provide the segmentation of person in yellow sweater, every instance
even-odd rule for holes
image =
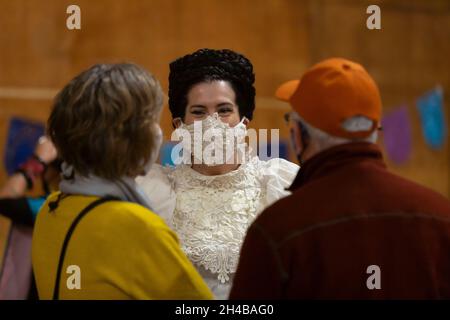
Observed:
[[[157,156],[163,135],[158,124],[162,105],[162,93],[158,81],[145,70],[133,64],[114,64],[110,65],[96,65],[78,75],[57,95],[47,126],[48,133],[63,161],[63,173],[59,191],[50,195],[37,216],[32,243],[32,261],[34,274],[40,299],[211,299],[212,295],[205,283],[182,251],[176,235],[151,208],[151,202],[140,190],[134,181],[135,177],[147,173]]]

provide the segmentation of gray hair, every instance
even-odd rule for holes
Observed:
[[[331,147],[352,142],[361,142],[376,143],[378,136],[377,129],[366,138],[356,138],[352,139],[348,138],[344,138],[331,135],[313,126],[299,116],[298,115],[299,119],[306,128],[311,138],[314,138],[318,145],[321,150],[327,149]],[[373,121],[364,116],[356,116],[351,118],[350,118],[343,122],[342,127],[346,130],[350,132],[366,131],[373,127]]]

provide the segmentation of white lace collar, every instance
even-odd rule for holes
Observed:
[[[264,197],[265,190],[261,185],[259,178],[259,159],[254,158],[250,161],[241,165],[238,169],[222,175],[210,176],[202,175],[188,166],[179,166],[169,174],[169,178],[173,181],[177,196],[175,208],[171,223],[179,237],[184,251],[193,263],[204,268],[217,275],[218,280],[223,283],[230,280],[230,275],[236,271],[241,246],[247,229],[256,216],[261,201]]]

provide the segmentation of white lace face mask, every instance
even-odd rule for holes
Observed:
[[[205,164],[209,166],[213,166],[225,164],[231,164],[242,163],[245,159],[245,148],[246,150],[245,138],[247,134],[247,129],[244,121],[246,120],[245,116],[235,127],[230,127],[228,123],[221,121],[217,112],[203,120],[194,122],[193,124],[187,125],[183,123],[176,129],[174,133],[176,137],[183,137],[182,146],[184,152],[191,156],[195,164]]]

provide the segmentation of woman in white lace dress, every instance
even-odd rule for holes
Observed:
[[[174,168],[155,165],[145,177],[139,178],[138,182],[151,200],[154,211],[160,214],[178,235],[183,249],[203,277],[217,299],[227,299],[239,258],[239,251],[248,227],[259,213],[266,207],[280,198],[288,195],[286,189],[297,174],[298,166],[283,159],[261,160],[256,156],[252,156],[246,151],[244,156],[246,160],[242,163],[210,164],[201,163],[181,164]],[[253,68],[249,60],[243,56],[230,50],[218,50],[202,49],[181,58],[171,63],[169,79],[169,106],[176,127],[191,130],[194,122],[201,121],[205,127],[244,128],[253,115],[255,90],[253,86],[254,80]]]

